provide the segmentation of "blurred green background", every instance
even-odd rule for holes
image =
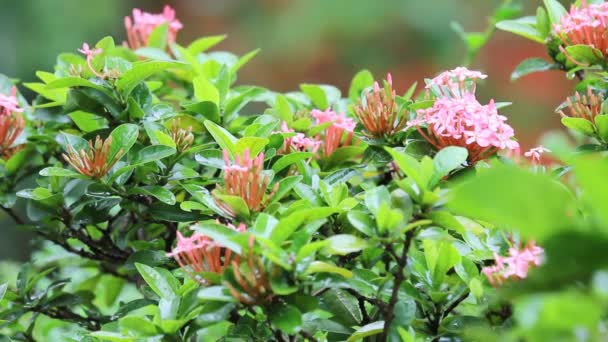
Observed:
[[[345,92],[353,75],[362,68],[370,69],[378,78],[391,71],[398,92],[403,92],[412,83],[434,75],[442,70],[460,65],[465,57],[464,43],[451,28],[452,21],[460,23],[466,31],[483,31],[487,24],[487,17],[501,1],[495,0],[187,0],[162,1],[144,0],[131,1],[121,0],[86,1],[82,0],[32,0],[26,1],[0,0],[0,73],[26,81],[33,81],[35,70],[51,70],[57,53],[76,50],[84,42],[94,43],[105,35],[112,35],[117,42],[125,39],[123,19],[135,7],[151,12],[160,12],[165,2],[173,6],[185,27],[178,36],[178,42],[185,44],[202,35],[228,34],[228,39],[216,48],[241,54],[260,47],[262,52],[239,74],[241,84],[255,84],[279,91],[297,90],[299,82],[335,84]],[[521,60],[531,56],[545,57],[544,47],[504,32],[496,32],[487,46],[483,48],[471,67],[485,72],[490,76],[478,89],[482,103],[494,97],[497,101],[512,101],[514,105],[502,110],[515,128],[523,150],[534,146],[544,131],[559,128],[559,118],[553,110],[570,93],[573,84],[560,71],[535,74],[514,83],[510,81],[510,73]],[[31,248],[31,235],[15,229],[13,221],[0,215],[0,260],[27,260]],[[532,14],[542,1],[520,0],[524,14]]]

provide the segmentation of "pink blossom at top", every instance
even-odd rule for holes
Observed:
[[[11,89],[10,95],[0,94],[0,116],[9,116],[13,113],[19,113],[24,111],[20,108],[17,100],[16,93],[17,89],[13,86]]]
[[[78,51],[85,55],[87,59],[87,60],[91,59],[95,56],[101,54],[103,50],[100,48],[95,48],[91,49],[88,43],[83,43],[82,48],[78,49]]]
[[[484,267],[482,271],[493,286],[501,285],[507,279],[523,279],[527,277],[530,267],[540,266],[545,251],[540,247],[536,245],[534,241],[530,241],[528,245],[521,250],[513,247],[509,248],[509,256],[503,257],[495,253],[494,257],[496,264],[493,266]]]
[[[349,118],[343,113],[338,114],[330,109],[323,111],[317,109],[311,110],[311,115],[316,121],[317,125],[329,122],[333,123],[325,129],[323,142],[325,158],[329,156],[340,146],[348,146],[351,142],[353,133],[356,123],[353,119]],[[343,138],[345,134],[347,136]]]
[[[147,46],[149,37],[156,27],[164,23],[168,23],[167,40],[168,43],[172,43],[176,41],[177,34],[183,27],[182,23],[176,18],[175,10],[168,5],[166,5],[161,14],[155,14],[144,12],[139,9],[133,9],[132,13],[133,19],[128,16],[124,19],[126,31],[127,31],[128,44],[131,49],[135,49]]]
[[[305,134],[300,132],[296,133],[293,129],[289,128],[286,122],[282,122],[280,133],[295,133],[295,135],[284,138],[284,144],[283,148],[279,153],[288,153],[293,150],[303,152],[301,151],[305,151],[316,152],[320,146],[321,142],[318,139],[306,137]]]
[[[441,95],[451,97],[461,97],[467,94],[474,94],[476,89],[476,81],[479,79],[484,79],[488,76],[478,71],[471,71],[464,67],[457,67],[455,69],[443,72],[434,78],[427,84],[426,88],[429,89],[435,86],[440,90]]]
[[[223,273],[226,268],[230,265],[232,260],[239,261],[239,256],[235,254],[229,249],[214,241],[209,237],[197,232],[193,233],[190,237],[184,237],[178,230],[177,235],[177,242],[176,247],[166,256],[173,257],[182,269],[193,279],[203,284],[208,282],[197,274],[201,272]],[[230,224],[227,226],[239,232],[243,232],[247,229],[244,224],[240,224],[237,228]]]
[[[551,152],[550,150],[541,145],[540,146],[533,148],[528,151],[524,153],[524,156],[531,159],[534,164],[539,164],[541,159],[542,154],[546,152]]]
[[[579,44],[591,46],[601,51],[604,56],[608,56],[608,36],[606,33],[608,30],[608,3],[594,4],[588,4],[584,0],[579,7],[572,5],[569,12],[561,18],[559,23],[554,24],[553,28],[557,36],[562,42],[564,46],[577,45]],[[577,64],[579,63],[566,54],[567,57]]]
[[[448,146],[459,146],[467,148],[469,152],[469,161],[473,163],[486,158],[499,150],[508,149],[516,149],[520,146],[514,139],[514,129],[506,123],[507,118],[499,114],[492,100],[488,105],[481,105],[472,94],[464,94],[463,96],[454,98],[444,97],[437,99],[431,108],[419,110],[417,119],[415,123],[418,130],[427,141],[439,149]],[[424,122],[428,127],[428,134],[424,133],[419,126]]]
[[[85,55],[87,64],[91,72],[98,77],[103,78],[103,75],[96,71],[94,67],[93,67],[91,63],[94,57],[100,54],[104,51],[100,48],[95,48],[91,49],[88,43],[83,43],[82,48],[78,49],[78,51]]]

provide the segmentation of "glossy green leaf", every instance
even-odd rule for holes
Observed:
[[[551,63],[541,58],[528,58],[520,63],[511,74],[511,80],[514,81],[522,77],[535,72],[541,72],[543,71],[559,69],[559,65],[555,63]]]

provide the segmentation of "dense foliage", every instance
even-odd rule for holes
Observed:
[[[605,110],[608,4],[582,2],[568,12],[555,0],[547,0],[534,17],[500,21],[496,27],[518,33],[547,45],[552,62],[534,59],[523,62],[514,73],[514,79],[533,71],[558,69],[580,79],[576,94],[558,108],[564,125],[573,131],[572,138],[557,134],[549,135],[543,145],[522,154],[514,131],[499,110],[509,104],[478,100],[475,91],[484,74],[459,67],[427,80],[424,88],[394,89],[391,75],[378,82],[368,70],[356,74],[345,97],[335,86],[302,83],[299,91],[282,94],[257,86],[236,85],[238,72],[258,51],[240,57],[228,52],[210,51],[224,36],[203,37],[184,47],[176,42],[181,25],[171,7],[156,15],[136,10],[125,21],[129,41],[117,46],[111,36],[58,57],[54,72],[37,72],[40,82],[22,84],[39,95],[28,105],[10,78],[0,78],[0,207],[22,227],[41,237],[31,262],[22,266],[15,281],[0,285],[0,333],[4,340],[43,341],[360,341],[506,340],[511,341],[595,341],[607,338],[608,274],[605,251],[608,246],[608,193],[602,176],[608,172],[608,115]]]

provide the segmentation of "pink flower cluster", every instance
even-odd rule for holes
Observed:
[[[541,159],[542,155],[546,152],[551,152],[550,150],[541,145],[540,146],[533,148],[526,152],[524,154],[525,157],[530,158],[533,164],[540,164]]]
[[[164,23],[168,23],[167,42],[172,43],[176,41],[177,34],[183,27],[182,23],[176,18],[175,10],[166,4],[161,14],[155,14],[144,12],[139,9],[133,9],[132,15],[133,19],[127,16],[124,20],[125,26],[127,33],[128,44],[131,49],[135,49],[147,46],[149,37],[155,28]]]
[[[233,253],[230,249],[226,248],[203,234],[195,232],[191,237],[184,237],[178,230],[177,235],[177,246],[166,256],[173,257],[182,269],[193,279],[203,284],[206,284],[206,280],[200,277],[199,273],[206,272],[221,274],[231,264],[232,260],[239,262],[239,255]],[[247,229],[244,224],[240,224],[236,229],[233,225],[227,225],[231,228],[239,232],[243,232]]]
[[[513,278],[518,279],[523,279],[527,277],[530,267],[540,266],[544,254],[544,250],[531,241],[526,247],[520,250],[516,248],[512,247],[509,250],[509,256],[503,257],[496,254],[494,255],[496,264],[493,266],[484,267],[482,271],[493,286],[502,285],[505,280]]]
[[[355,121],[353,119],[349,118],[343,113],[338,114],[330,109],[323,111],[317,109],[311,110],[311,115],[316,121],[317,125],[328,122],[332,123],[324,130],[323,149],[325,158],[326,157],[330,156],[338,147],[350,145],[352,141],[353,132],[356,125]]]
[[[95,70],[91,63],[94,57],[100,54],[104,51],[100,48],[95,48],[91,49],[88,43],[83,43],[82,49],[78,49],[79,52],[85,55],[87,64],[91,72],[96,76],[100,78],[103,78],[104,76]]]
[[[284,137],[284,146],[282,151],[279,152],[284,153],[289,153],[292,151],[297,151],[301,152],[303,151],[316,152],[319,148],[321,143],[319,140],[312,138],[308,138],[304,133],[298,132],[294,136]],[[280,133],[294,133],[294,130],[289,128],[286,122],[282,122],[281,129]]]
[[[407,126],[415,126],[422,136],[439,150],[448,146],[459,146],[467,148],[469,155],[469,162],[474,163],[490,156],[499,150],[504,149],[512,150],[519,148],[519,144],[513,140],[514,134],[513,128],[506,123],[507,118],[499,114],[492,99],[488,105],[480,104],[473,93],[475,89],[475,80],[486,76],[482,74],[462,68],[458,68],[451,71],[445,72],[431,81],[430,85],[443,86],[444,91],[439,96],[432,107],[427,109],[422,109],[417,112],[417,118],[409,122]],[[420,128],[423,123],[427,125],[427,134]]]
[[[11,89],[10,95],[0,94],[0,116],[9,116],[13,113],[20,113],[24,111],[20,108],[17,100],[16,93],[17,89],[13,86]]]
[[[457,67],[455,69],[443,72],[434,78],[427,84],[426,88],[429,89],[437,87],[442,95],[448,97],[461,97],[467,94],[474,94],[476,89],[476,81],[479,79],[484,79],[488,76],[478,71],[471,71],[464,67]]]
[[[604,56],[608,56],[608,36],[606,33],[608,30],[608,3],[594,4],[588,4],[584,0],[579,7],[571,6],[569,13],[563,16],[559,23],[554,24],[554,30],[557,36],[562,42],[564,46],[577,45],[579,44],[591,46],[601,51]],[[580,64],[568,56],[567,57],[577,64]]]
[[[263,209],[276,190],[277,183],[275,187],[270,194],[266,195],[266,191],[269,183],[269,177],[262,175],[264,158],[264,153],[258,154],[255,158],[251,158],[249,149],[245,149],[242,156],[237,155],[233,164],[230,160],[227,151],[224,150],[223,155],[225,163],[224,174],[224,187],[221,189],[224,194],[228,195],[241,197],[247,204],[249,210],[258,212]],[[216,203],[227,213],[234,217],[234,212],[230,206],[220,200],[216,199]]]

